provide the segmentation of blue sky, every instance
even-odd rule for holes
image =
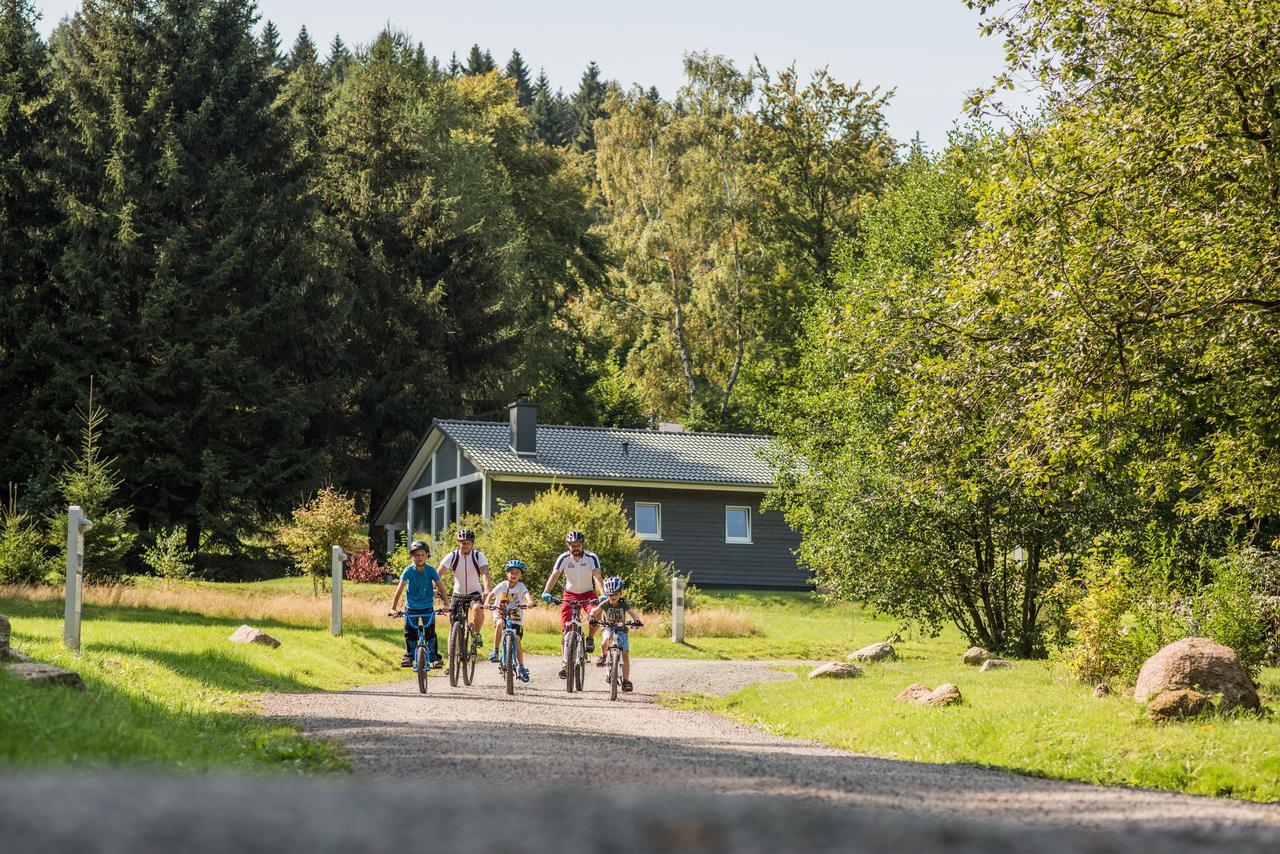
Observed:
[[[952,124],[961,116],[965,93],[989,81],[1001,68],[1003,51],[999,40],[979,36],[979,18],[959,0],[771,0],[647,0],[643,3],[571,0],[440,2],[436,0],[309,0],[305,2],[259,0],[260,14],[278,24],[287,48],[303,23],[322,47],[338,32],[349,45],[367,42],[388,22],[423,42],[428,52],[446,58],[454,51],[463,57],[474,42],[489,49],[501,65],[516,46],[534,72],[543,67],[555,85],[571,91],[588,61],[596,60],[607,78],[656,86],[664,96],[671,96],[682,82],[681,58],[687,51],[706,50],[728,56],[743,67],[757,56],[772,70],[795,62],[804,73],[826,65],[838,79],[897,89],[887,113],[891,132],[904,142],[918,131],[930,147],[941,147]],[[78,0],[35,0],[44,34],[79,6]]]

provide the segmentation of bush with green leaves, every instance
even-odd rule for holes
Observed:
[[[1242,665],[1254,676],[1268,663],[1272,652],[1263,573],[1269,562],[1265,554],[1249,549],[1234,552],[1212,563],[1213,580],[1198,591],[1191,604],[1191,617],[1195,633],[1212,639],[1235,650]]]
[[[628,599],[640,609],[665,610],[670,608],[670,585],[674,567],[643,547],[643,542],[632,532],[620,498],[592,494],[586,500],[562,487],[554,485],[527,503],[502,506],[489,522],[475,516],[464,516],[459,523],[476,531],[478,547],[484,551],[494,569],[495,582],[499,579],[502,565],[511,558],[518,558],[526,564],[525,583],[535,596],[540,595],[557,557],[565,550],[564,534],[576,528],[584,532],[587,548],[599,555],[604,576],[617,575],[624,579]],[[443,533],[439,552],[433,554],[437,559],[452,548],[458,525],[454,524]]]
[[[278,539],[285,548],[298,571],[311,577],[314,591],[327,589],[331,568],[332,545],[340,546],[350,555],[369,548],[363,520],[357,511],[354,499],[331,487],[326,487],[313,498],[292,512],[292,521],[280,529]]]
[[[156,537],[154,544],[143,551],[142,560],[157,575],[166,579],[186,579],[192,575],[194,563],[194,553],[186,548],[186,531],[179,526],[168,530],[162,530]]]
[[[45,580],[46,573],[50,567],[41,530],[31,516],[17,509],[16,495],[12,491],[8,507],[0,506],[0,584],[38,584]]]

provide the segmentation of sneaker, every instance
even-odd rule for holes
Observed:
[[[604,667],[606,664],[606,653],[602,653],[596,658],[595,665],[598,667]]]
[[[517,671],[517,674],[520,680],[525,683],[529,682],[529,672],[526,667],[520,666]]]
[[[475,635],[473,638],[473,648],[478,651],[482,646],[482,641],[479,635]]]
[[[563,679],[567,678],[567,668],[563,668],[559,671],[558,678]]]
[[[406,654],[402,659],[400,665],[403,668],[407,668],[412,667],[413,664],[411,655]]]
[[[621,690],[624,692],[630,692],[634,689],[631,681],[627,680],[623,680],[621,684]]]
[[[443,657],[438,654],[433,656],[431,660],[432,667],[440,667],[443,663]]]
[[[594,652],[595,646],[593,637],[588,636],[585,640],[585,650],[588,654]]]
[[[496,650],[489,654],[488,661],[494,663],[499,663],[499,656]]]

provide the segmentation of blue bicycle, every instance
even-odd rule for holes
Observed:
[[[428,673],[432,666],[427,639],[427,629],[429,625],[425,619],[425,614],[416,616],[416,626],[418,630],[418,638],[412,666],[417,675],[419,691],[423,694],[427,693],[427,683]],[[404,611],[392,611],[389,615],[401,619],[404,615]],[[432,615],[440,615],[446,612],[442,609],[433,610]]]
[[[526,606],[517,604],[508,604],[505,609],[504,628],[500,643],[499,672],[505,676],[506,694],[514,695],[514,686],[517,670],[519,666],[517,647],[520,631],[520,624],[514,620]],[[500,611],[499,606],[488,606],[489,610]]]

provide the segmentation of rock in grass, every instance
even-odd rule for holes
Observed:
[[[962,703],[962,696],[957,686],[950,683],[944,683],[936,688],[927,696],[918,701],[920,704],[935,707],[948,706]]]
[[[1187,689],[1178,689],[1161,692],[1147,705],[1146,715],[1156,721],[1180,720],[1197,716],[1213,708],[1210,698],[1198,691]]]
[[[281,645],[279,641],[259,630],[248,625],[243,625],[230,636],[229,640],[233,643],[264,645],[273,648],[277,648]]]
[[[852,653],[848,657],[849,661],[871,662],[896,659],[896,651],[890,642],[882,642],[870,645]]]
[[[1112,690],[1107,683],[1098,683],[1093,690],[1093,697],[1098,698],[1112,694]]]
[[[48,664],[33,662],[22,662],[8,665],[6,669],[12,675],[32,685],[61,685],[81,690],[85,687],[79,674]]]
[[[1221,695],[1220,708],[1226,710],[1239,708],[1259,709],[1260,701],[1254,684],[1239,662],[1234,650],[1206,638],[1192,637],[1169,644],[1147,659],[1140,671],[1134,690],[1134,701],[1146,703],[1163,692],[1190,689],[1206,694]]]
[[[964,664],[972,666],[979,666],[988,660],[996,658],[994,654],[987,650],[976,646],[968,649],[962,655],[962,660]]]
[[[979,672],[986,672],[999,669],[1013,669],[1013,664],[1007,660],[996,658],[992,658],[982,663]]]
[[[895,699],[899,701],[911,702],[915,703],[928,696],[932,693],[932,689],[921,683],[913,683],[903,690]]]
[[[854,678],[862,675],[862,670],[853,665],[839,662],[830,662],[813,669],[807,676],[811,679],[820,678]]]
[[[5,660],[8,656],[10,651],[11,629],[10,622],[6,616],[0,614],[0,660]]]

